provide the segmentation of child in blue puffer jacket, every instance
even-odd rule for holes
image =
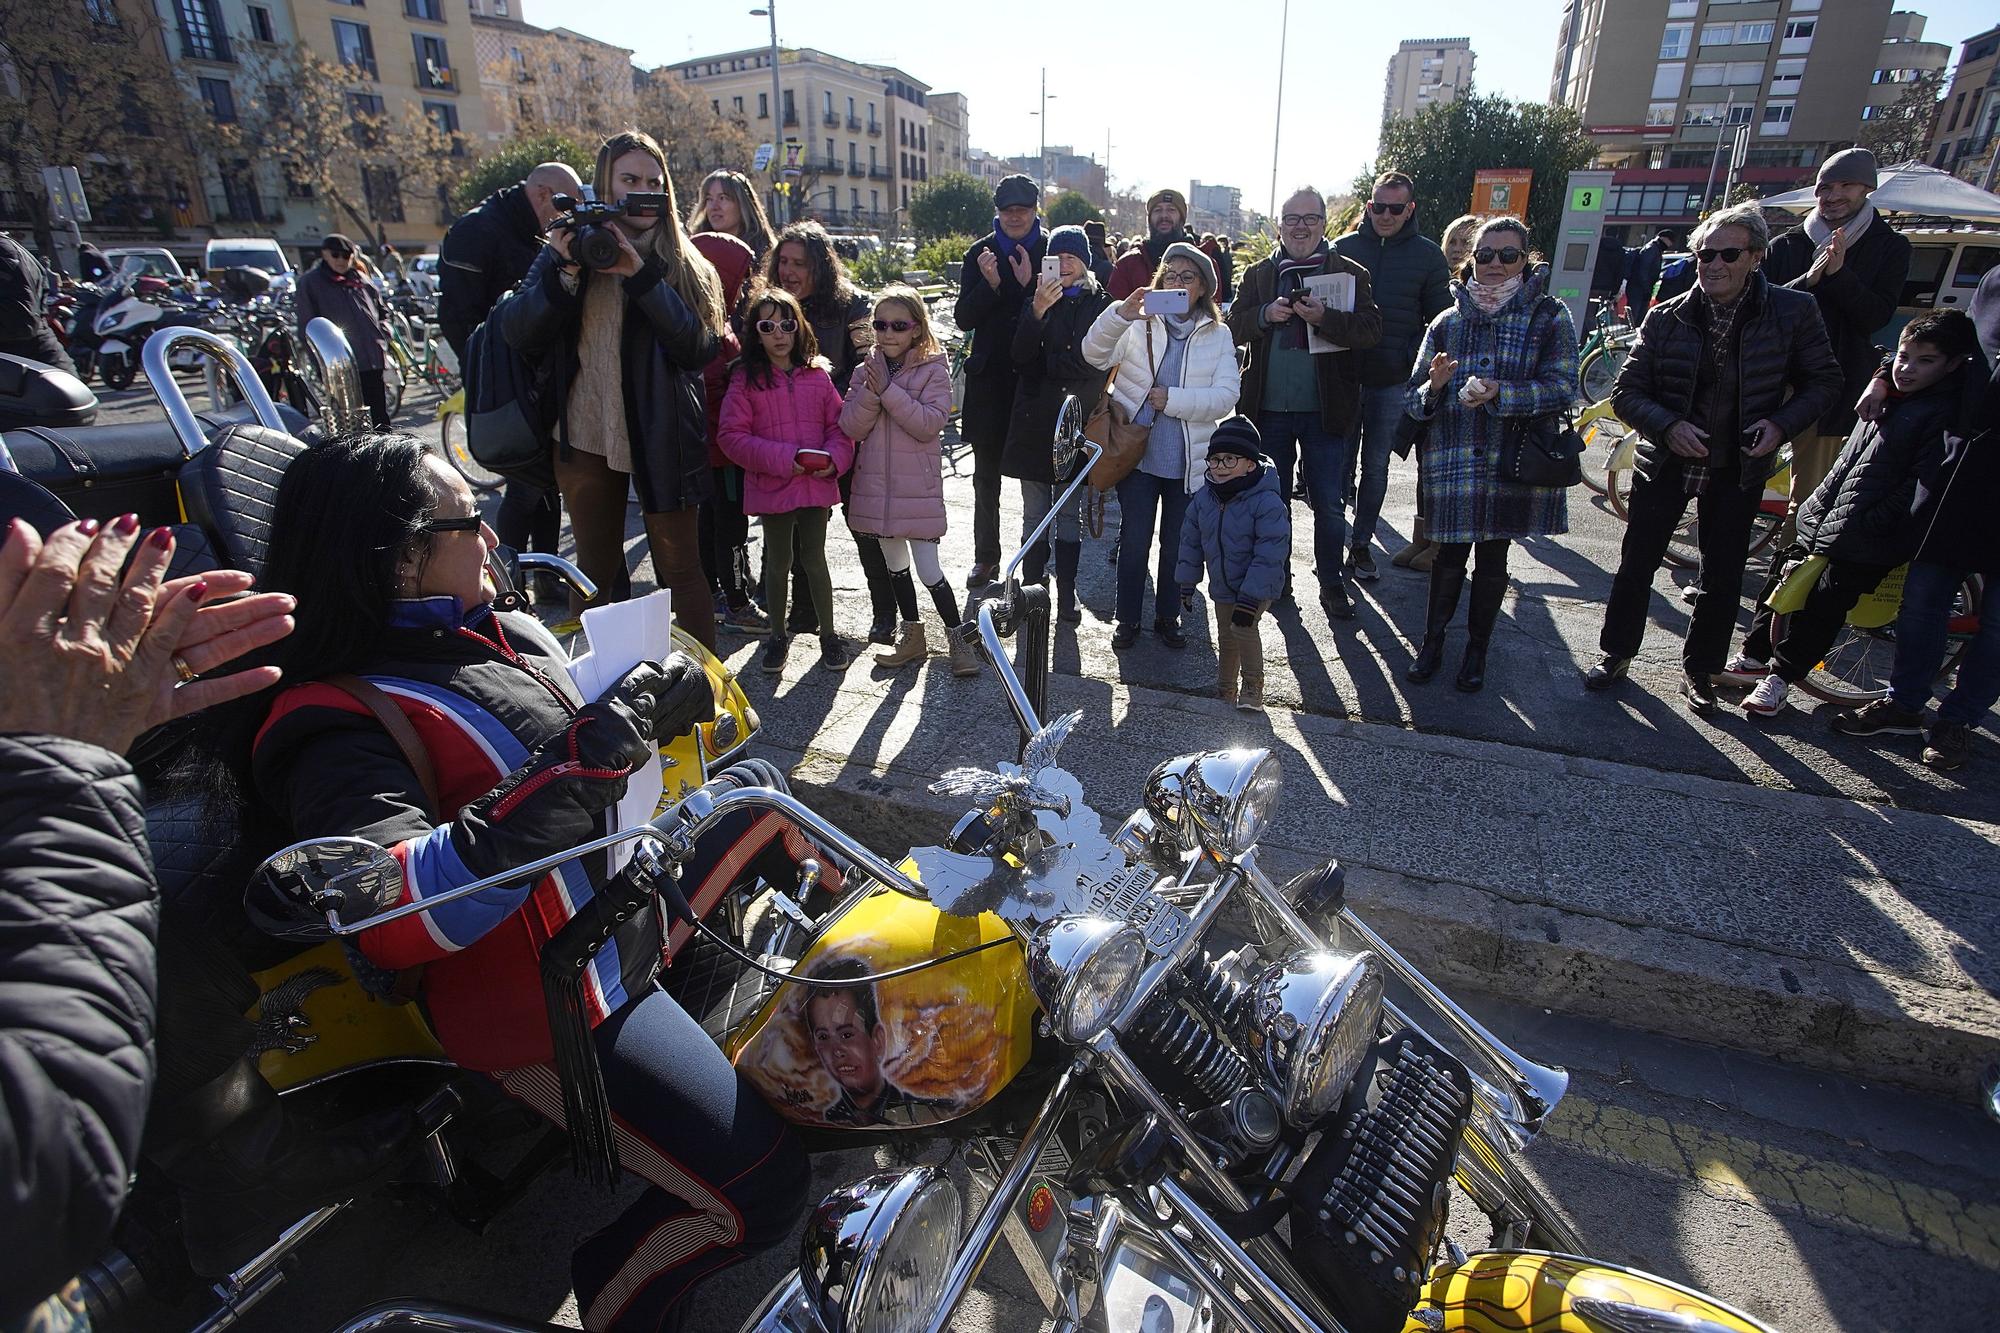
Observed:
[[[1190,498],[1182,531],[1175,579],[1182,585],[1182,606],[1191,608],[1194,590],[1206,566],[1211,600],[1215,608],[1219,696],[1247,713],[1263,711],[1263,659],[1259,624],[1262,615],[1283,590],[1290,556],[1291,528],[1288,509],[1280,493],[1276,470],[1264,464],[1258,431],[1247,417],[1234,415],[1217,424],[1207,447],[1207,484]]]

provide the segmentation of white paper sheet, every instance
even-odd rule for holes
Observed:
[[[583,612],[582,623],[591,650],[570,662],[570,676],[585,700],[593,702],[642,660],[663,661],[672,650],[671,591],[662,589],[644,598],[590,608]],[[609,831],[622,831],[651,820],[663,795],[663,770],[657,751],[650,761],[628,777],[627,792],[611,813]],[[633,847],[628,843],[611,849],[609,866],[615,874],[629,858]]]
[[[1354,310],[1355,288],[1354,277],[1351,273],[1314,274],[1305,279],[1305,289],[1329,310],[1350,313]],[[1347,350],[1323,334],[1315,327],[1309,330],[1308,349],[1312,355]]]

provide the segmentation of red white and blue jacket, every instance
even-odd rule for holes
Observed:
[[[378,661],[359,672],[403,709],[432,758],[444,811],[429,812],[422,788],[399,747],[364,705],[337,687],[313,681],[280,691],[254,745],[253,772],[260,796],[299,837],[362,836],[390,849],[405,869],[395,906],[424,899],[475,880],[450,841],[451,822],[459,810],[527,761],[532,749],[563,730],[583,702],[570,681],[560,645],[531,617],[479,608],[463,616],[454,598],[400,603]],[[553,1058],[538,965],[540,948],[604,882],[606,860],[601,854],[567,862],[535,884],[495,889],[364,932],[357,939],[368,959],[390,970],[423,966],[421,997],[445,1052],[455,1062],[473,1070],[508,1069]],[[592,1026],[649,987],[661,964],[662,942],[658,916],[650,907],[628,921],[593,961],[586,992]]]

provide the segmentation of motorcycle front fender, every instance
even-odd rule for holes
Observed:
[[[116,339],[108,339],[99,344],[97,354],[101,360],[116,355],[130,355],[129,345]]]
[[[799,1272],[795,1268],[766,1297],[740,1327],[739,1333],[826,1333],[806,1295]]]

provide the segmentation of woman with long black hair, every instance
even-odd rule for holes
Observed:
[[[637,488],[657,584],[671,590],[677,623],[711,650],[715,644],[713,598],[700,556],[699,511],[712,489],[702,374],[729,329],[720,280],[682,229],[663,148],[647,134],[628,130],[607,140],[598,153],[594,178],[597,197],[616,204],[635,194],[664,195],[664,205],[656,215],[619,217],[610,226],[620,252],[611,266],[594,271],[574,256],[571,233],[557,226],[525,280],[492,314],[511,345],[540,362],[559,403],[555,474],[574,529],[579,565],[598,584],[600,600],[619,600],[631,592],[623,548],[627,489]]]

